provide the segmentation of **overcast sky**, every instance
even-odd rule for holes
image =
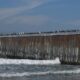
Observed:
[[[30,32],[47,31],[61,30],[74,29],[80,29],[80,0],[0,0],[0,32],[8,32],[6,33],[11,32]]]

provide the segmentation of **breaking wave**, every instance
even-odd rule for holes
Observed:
[[[36,76],[37,75],[38,76],[51,74],[79,74],[80,72],[80,68],[75,70],[70,70],[58,71],[52,71],[40,72],[29,72],[17,73],[9,73],[11,74],[7,73],[2,73],[1,72],[0,77],[17,77],[30,76]]]
[[[1,58],[0,61],[0,65],[3,64],[22,64],[35,65],[49,65],[52,64],[50,65],[56,64],[60,64],[59,58],[57,58],[54,60],[35,60],[23,59],[5,59]]]

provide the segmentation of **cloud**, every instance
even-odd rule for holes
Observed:
[[[28,1],[24,0],[22,1],[26,4],[22,6],[18,6],[13,8],[14,7],[10,8],[0,8],[0,20],[4,19],[8,17],[9,17],[22,13],[22,12],[30,10],[35,8],[39,6],[45,2],[45,0],[32,0]]]
[[[52,20],[53,19],[48,16],[43,14],[38,14],[34,15],[33,13],[28,15],[27,12],[28,12],[38,7],[39,7],[44,4],[48,2],[48,1],[52,1],[53,0],[15,0],[15,2],[18,1],[18,3],[15,7],[8,7],[0,8],[0,31],[3,32],[1,31],[5,32],[9,32],[10,30],[10,32],[21,31],[37,31],[41,30],[50,29],[48,27],[50,26],[46,24],[48,24],[48,23],[52,21]],[[26,11],[26,15],[22,15],[25,14]],[[7,0],[9,1],[11,0]],[[51,21],[49,20],[51,19]],[[20,1],[20,4],[19,2]]]
[[[0,27],[0,32],[27,32],[31,31],[29,32],[34,31],[41,31],[41,28],[43,31],[45,27],[46,30],[47,24],[49,21],[49,17],[48,16],[40,15],[34,15],[36,16],[33,15],[31,16],[17,16],[7,19],[6,19],[1,22],[0,21],[0,25],[1,29]]]
[[[49,17],[48,16],[38,15],[33,16],[35,15],[31,16],[17,16],[10,18],[6,20],[5,18],[4,23],[7,24],[20,24],[33,25],[40,25],[41,23],[41,25],[48,21],[49,19]]]

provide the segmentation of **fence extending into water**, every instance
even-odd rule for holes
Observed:
[[[64,63],[79,64],[80,62],[80,32],[60,32],[56,33],[38,33],[34,34],[36,33],[31,34],[15,35],[8,35],[0,36],[0,57],[7,58],[14,58],[18,59],[16,58],[31,59],[53,59],[57,57],[59,57],[61,62]]]

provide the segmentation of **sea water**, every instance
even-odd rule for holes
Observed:
[[[61,65],[59,60],[58,58],[54,60],[35,60],[19,59],[0,59],[0,80],[80,80],[80,66],[78,65]]]

